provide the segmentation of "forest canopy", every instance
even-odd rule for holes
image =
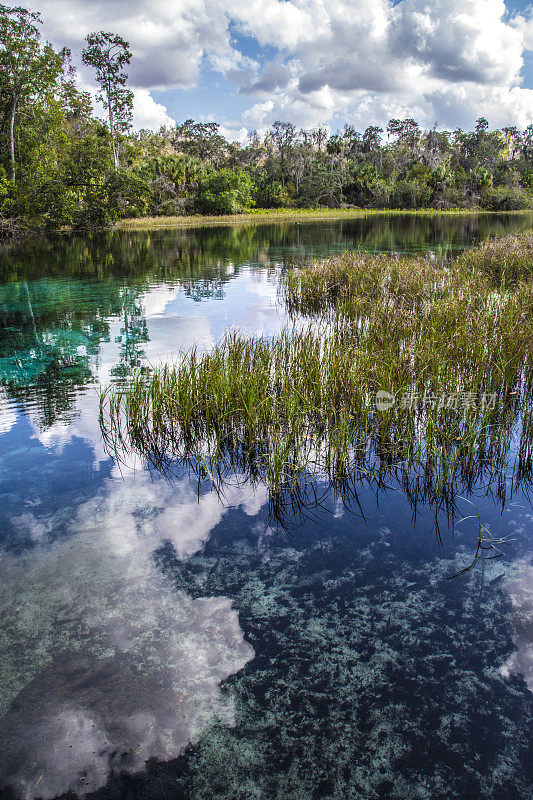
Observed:
[[[132,126],[133,94],[127,85],[131,53],[128,42],[115,32],[88,32],[82,58],[99,87],[96,110],[90,93],[81,90],[68,49],[58,50],[42,39],[40,15],[25,8],[0,5],[0,219],[4,232],[19,228],[98,228],[127,217],[192,214],[233,214],[256,208],[366,207],[391,209],[460,208],[501,211],[533,208],[533,124],[522,131],[511,125],[494,131],[486,119],[478,119],[472,131],[422,129],[414,119],[391,119],[385,128],[370,124],[363,132],[349,125],[334,133],[324,126],[302,131],[290,122],[276,121],[269,130],[250,132],[245,143],[228,142],[221,134],[218,123],[187,120],[169,129],[135,131]]]

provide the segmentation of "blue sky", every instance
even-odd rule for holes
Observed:
[[[226,134],[242,140],[250,129],[265,129],[276,119],[289,120],[307,128],[326,123],[334,130],[348,122],[363,130],[369,124],[384,124],[390,117],[412,116],[425,126],[470,127],[481,114],[495,126],[515,124],[522,128],[533,122],[533,8],[527,0],[386,0],[241,0],[139,0],[34,0],[32,7],[42,13],[46,36],[59,45],[67,44],[79,56],[86,33],[101,28],[119,33],[129,40],[134,54],[129,80],[135,92],[136,126],[154,128],[189,118],[220,121]],[[93,75],[81,70],[81,82],[91,88]]]
[[[506,2],[506,6],[509,16],[513,16],[519,14],[531,18],[533,6],[530,0],[518,0],[515,2]],[[524,51],[523,55],[525,64],[522,70],[523,83],[524,87],[533,89],[533,51]]]

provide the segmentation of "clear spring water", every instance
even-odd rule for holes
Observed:
[[[276,293],[279,276],[292,262],[357,248],[379,251],[455,251],[491,235],[533,226],[533,214],[468,217],[379,217],[350,221],[111,234],[23,242],[5,247],[0,255],[0,796],[51,799],[67,793],[104,799],[371,800],[378,798],[444,800],[520,800],[533,797],[533,512],[528,497],[518,493],[503,508],[482,495],[459,502],[461,514],[471,515],[473,503],[494,535],[508,539],[504,558],[481,562],[463,577],[448,579],[473,559],[477,525],[470,519],[451,530],[441,518],[439,540],[431,508],[414,512],[401,492],[360,491],[360,508],[348,511],[332,499],[284,533],[271,529],[265,493],[243,484],[228,487],[223,498],[183,477],[170,482],[141,468],[120,470],[103,450],[98,423],[98,385],[124,379],[136,365],[166,361],[194,344],[207,349],[231,326],[252,334],[275,333],[287,322]]]

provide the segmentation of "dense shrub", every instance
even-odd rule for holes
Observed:
[[[249,174],[242,170],[234,171],[228,168],[212,172],[200,180],[199,191],[195,203],[195,211],[206,214],[232,214],[244,211],[253,205],[252,195],[253,185]]]
[[[483,205],[489,210],[494,211],[502,211],[525,210],[533,207],[533,194],[525,189],[519,188],[496,187],[491,189],[486,198]]]

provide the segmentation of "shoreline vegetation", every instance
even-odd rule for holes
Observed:
[[[533,214],[533,208],[503,212],[490,211],[479,209],[466,209],[462,208],[445,210],[430,208],[411,209],[333,208],[324,207],[311,209],[255,209],[238,214],[228,215],[196,215],[168,216],[124,219],[114,225],[115,230],[152,230],[160,228],[168,228],[208,227],[218,225],[256,224],[331,221],[338,221],[379,216],[405,216],[422,217],[491,215],[504,213],[509,214]]]
[[[119,459],[139,454],[151,467],[170,473],[188,468],[223,494],[225,484],[239,479],[267,485],[272,519],[284,525],[297,510],[314,506],[318,484],[326,485],[346,505],[356,505],[358,486],[365,484],[377,489],[400,488],[416,508],[422,503],[453,514],[457,495],[490,492],[504,503],[519,485],[529,485],[533,472],[533,232],[486,242],[452,260],[439,261],[423,256],[370,255],[357,251],[289,270],[280,289],[280,300],[285,303],[294,323],[275,338],[249,338],[232,331],[207,355],[191,350],[174,364],[136,373],[128,385],[107,387],[101,394],[100,423],[108,450]],[[383,410],[376,401],[379,392],[390,393],[395,402]]]
[[[308,209],[253,209],[236,214],[222,215],[202,215],[196,214],[186,215],[127,218],[108,225],[83,228],[72,226],[64,226],[53,230],[39,225],[29,225],[25,221],[0,219],[0,242],[20,241],[34,236],[83,234],[101,231],[121,231],[128,232],[199,228],[247,225],[288,224],[346,221],[376,217],[422,217],[426,218],[496,216],[503,214],[515,216],[533,214],[533,208],[501,212],[472,208],[441,209],[429,208],[410,209],[342,208],[323,207]]]
[[[260,132],[250,130],[242,142],[226,140],[218,123],[186,120],[155,130],[133,130],[133,93],[128,86],[128,70],[133,57],[130,45],[119,33],[86,31],[81,59],[99,87],[97,101],[106,113],[103,120],[91,94],[81,90],[69,49],[56,50],[42,39],[42,15],[25,8],[0,5],[0,75],[2,112],[0,130],[0,236],[7,238],[35,232],[88,231],[107,228],[123,220],[124,227],[196,225],[200,214],[220,225],[261,217],[266,223],[279,215],[301,219],[306,209],[328,208],[338,217],[348,208],[406,210],[520,211],[533,208],[533,124],[521,130],[511,124],[494,130],[485,116],[473,121],[473,130],[424,129],[413,118],[393,118],[379,126],[369,119],[361,132],[348,122],[337,132],[322,124],[305,130],[286,120],[273,120]]]

